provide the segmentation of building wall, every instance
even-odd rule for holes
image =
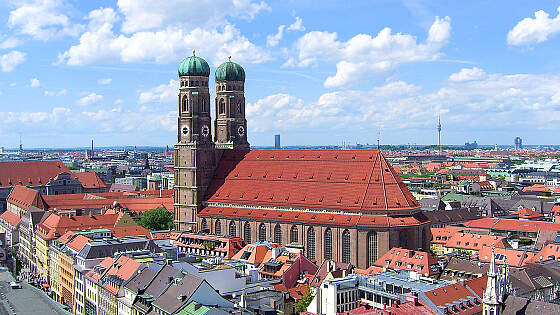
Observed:
[[[280,225],[282,233],[282,244],[290,244],[290,231],[292,226],[298,227],[298,243],[305,248],[304,254],[309,258],[315,260],[320,263],[325,259],[325,249],[324,238],[325,232],[329,227],[332,232],[332,259],[336,261],[343,261],[343,253],[342,236],[345,230],[350,231],[350,263],[359,268],[365,268],[369,267],[367,260],[367,236],[370,231],[377,233],[377,257],[380,257],[392,247],[401,247],[416,250],[420,248],[426,250],[429,246],[430,239],[429,228],[429,223],[420,226],[399,228],[368,229],[355,227],[331,226],[304,224],[297,224],[273,221],[241,220],[237,219],[205,217],[211,233],[222,235],[229,235],[229,225],[231,221],[235,223],[238,236],[244,238],[244,230],[245,222],[249,222],[251,229],[251,242],[255,242],[259,240],[259,228],[262,222],[266,228],[266,241],[274,241],[274,229],[277,224]],[[315,257],[311,257],[308,246],[308,231],[311,226],[315,232]],[[217,233],[215,229],[217,220],[220,221],[221,229],[221,233]],[[407,246],[400,246],[404,236]],[[199,228],[203,217],[198,217]]]
[[[37,270],[40,275],[45,279],[49,279],[50,268],[49,267],[49,258],[48,254],[49,248],[49,241],[44,239],[40,236],[34,233],[35,237],[35,254],[37,266]]]
[[[60,287],[61,289],[60,294],[64,300],[65,304],[73,308],[74,306],[74,276],[73,259],[63,254],[58,253],[59,263],[59,275]]]

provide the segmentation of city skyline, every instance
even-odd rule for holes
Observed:
[[[555,123],[558,119],[560,67],[553,57],[559,44],[560,21],[557,4],[548,1],[535,4],[518,2],[473,3],[467,8],[445,4],[432,4],[415,1],[354,2],[350,4],[326,0],[319,9],[310,1],[271,3],[252,1],[222,1],[214,6],[200,6],[204,12],[189,13],[189,1],[170,2],[153,7],[150,2],[104,1],[100,8],[89,4],[54,0],[48,1],[6,2],[0,7],[0,51],[2,78],[0,82],[0,146],[17,148],[21,134],[25,147],[85,147],[92,137],[100,147],[129,145],[148,146],[172,145],[176,140],[177,65],[194,50],[210,63],[212,87],[214,71],[229,55],[247,71],[246,93],[249,142],[256,146],[273,145],[274,134],[281,134],[283,145],[334,145],[346,142],[374,144],[381,129],[381,144],[437,144],[438,112],[443,119],[442,145],[476,141],[482,144],[512,144],[517,135],[527,144],[554,144]]]

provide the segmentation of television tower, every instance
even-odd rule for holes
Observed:
[[[440,153],[441,153],[442,149],[441,142],[441,132],[442,128],[441,123],[440,114],[438,114],[438,122],[437,126],[438,136],[438,145]]]

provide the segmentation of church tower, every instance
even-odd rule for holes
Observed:
[[[487,272],[488,277],[486,289],[483,294],[483,315],[501,315],[508,289],[508,272],[507,265],[504,265],[499,272],[495,260],[494,246],[492,246],[492,255],[488,273]]]
[[[231,56],[230,60],[220,65],[216,70],[215,76],[216,82],[216,94],[215,103],[216,109],[215,130],[216,134],[214,140],[218,149],[249,149],[249,144],[247,140],[247,122],[245,116],[245,98],[244,93],[245,71],[240,65],[231,61]]]
[[[204,59],[197,57],[193,50],[193,55],[183,60],[178,69],[179,81],[178,104],[178,138],[174,150],[174,169],[175,173],[174,200],[174,228],[185,231],[196,231],[196,217],[210,181],[215,167],[215,148],[211,134],[211,127],[209,81],[210,69],[208,64]]]

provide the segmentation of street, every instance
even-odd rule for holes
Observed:
[[[13,289],[9,286],[12,279],[8,271],[2,271],[0,274],[0,315],[25,314],[43,314],[48,315],[52,314],[56,315],[65,314],[70,314],[61,310],[51,301],[45,296],[34,288],[24,282],[21,282],[22,288],[20,289]]]

